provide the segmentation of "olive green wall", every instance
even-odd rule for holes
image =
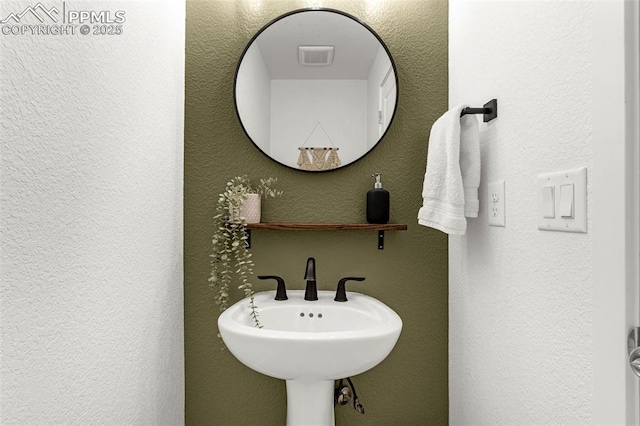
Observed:
[[[254,273],[283,275],[290,289],[302,289],[305,261],[310,255],[316,258],[319,290],[334,290],[340,276],[363,275],[367,281],[350,284],[350,290],[366,293],[381,300],[397,311],[405,325],[394,351],[379,366],[354,378],[360,399],[367,409],[364,417],[348,406],[336,408],[337,425],[427,425],[448,423],[447,339],[447,238],[443,233],[416,224],[425,165],[428,135],[433,121],[447,109],[447,1],[405,0],[326,0],[320,5],[343,10],[367,22],[385,41],[396,63],[399,80],[399,103],[396,117],[386,137],[367,157],[348,167],[329,173],[308,174],[282,167],[261,154],[245,136],[234,112],[232,85],[237,60],[253,34],[272,19],[290,10],[318,5],[318,1],[288,0],[187,0],[185,152],[185,306],[186,424],[191,425],[285,425],[285,382],[258,374],[244,366],[227,351],[221,351],[216,334],[217,307],[207,282],[212,215],[217,195],[230,177],[246,173],[252,178],[277,177],[284,196],[263,202],[263,221],[336,222],[364,222],[365,193],[372,187],[372,172],[382,172],[385,188],[391,192],[391,222],[408,224],[408,231],[387,232],[384,251],[377,250],[375,232],[339,231],[303,232],[253,231]],[[256,291],[271,289],[272,283],[254,282]],[[367,3],[377,3],[376,10],[368,10]]]

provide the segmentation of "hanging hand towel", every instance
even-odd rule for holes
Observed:
[[[464,192],[464,212],[466,217],[471,218],[477,218],[479,209],[478,189],[479,187],[481,170],[480,166],[481,162],[478,121],[475,115],[466,115],[460,118],[461,131],[460,135],[460,167]]]
[[[451,109],[436,121],[432,127],[429,140],[427,166],[423,186],[423,205],[418,214],[418,224],[431,227],[453,235],[461,235],[465,233],[467,224],[465,217],[477,217],[479,208],[478,189],[480,178],[480,151],[478,126],[476,117],[472,115],[459,116],[466,105],[460,105]]]

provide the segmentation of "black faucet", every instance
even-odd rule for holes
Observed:
[[[312,256],[307,260],[305,277],[306,283],[306,287],[304,300],[310,301],[314,301],[318,300],[317,291],[316,281],[315,264],[315,260]]]
[[[348,301],[346,294],[346,290],[345,285],[347,281],[363,281],[366,279],[363,277],[347,277],[340,279],[337,287],[335,301],[340,302],[344,302]]]
[[[261,280],[272,279],[273,279],[277,281],[277,288],[276,295],[274,300],[279,301],[289,300],[288,299],[286,291],[284,279],[278,276],[258,276],[257,278]]]

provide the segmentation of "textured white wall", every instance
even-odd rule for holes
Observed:
[[[480,126],[482,153],[481,213],[478,219],[470,220],[466,236],[450,238],[450,424],[592,424],[597,420],[608,423],[624,423],[624,347],[624,281],[596,280],[595,236],[607,234],[607,214],[615,222],[625,211],[600,209],[601,222],[595,224],[593,211],[606,190],[613,201],[624,200],[623,182],[604,176],[624,169],[624,155],[612,154],[609,159],[595,158],[594,151],[624,154],[623,102],[620,96],[624,87],[623,38],[604,34],[622,34],[622,13],[613,13],[601,25],[594,22],[607,14],[596,13],[594,3],[608,11],[621,8],[622,1],[599,2],[520,2],[455,0],[450,2],[450,106],[466,102],[478,107],[491,98],[499,98],[498,119]],[[588,235],[537,231],[537,197],[535,179],[538,174],[583,166],[588,167]],[[615,335],[613,351],[621,356],[615,368],[623,377],[598,393],[611,394],[615,413],[597,413],[593,389],[603,382],[595,370],[611,373],[607,366],[611,356],[597,357],[598,335]],[[486,210],[487,183],[506,179],[506,228],[488,227]],[[607,308],[597,308],[607,294],[619,293]],[[617,252],[616,241],[600,245],[597,250]],[[621,314],[607,322],[606,315],[617,309]],[[596,96],[598,90],[609,96]]]
[[[69,9],[126,11],[123,35],[0,35],[1,259],[0,314],[0,424],[182,424],[184,419],[182,224],[184,65],[185,1],[65,2]],[[3,0],[0,4],[0,16],[17,13],[35,2]],[[62,2],[47,2],[46,6],[62,8]]]

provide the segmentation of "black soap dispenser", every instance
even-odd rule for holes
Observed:
[[[381,173],[376,173],[372,175],[375,179],[374,188],[367,192],[366,211],[366,219],[368,223],[375,224],[383,224],[388,223],[389,219],[390,205],[390,193],[382,187],[381,177]]]

